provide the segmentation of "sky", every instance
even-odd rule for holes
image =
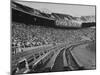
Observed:
[[[63,4],[51,3],[45,3],[41,2],[43,3],[39,2],[33,2],[35,1],[31,2],[33,1],[21,0],[16,0],[16,2],[17,2],[24,5],[37,9],[42,10],[40,9],[44,10],[42,9],[47,9],[51,11],[52,12],[58,13],[67,14],[74,16],[82,16],[95,15],[95,6],[89,6],[85,5],[87,6],[83,5],[74,5],[70,4],[72,5],[65,3],[67,4]]]

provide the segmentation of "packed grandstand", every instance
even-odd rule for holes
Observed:
[[[15,49],[19,48],[34,47],[44,45],[46,45],[54,43],[61,43],[65,42],[69,43],[73,42],[77,42],[85,39],[86,40],[95,40],[95,28],[86,28],[73,30],[72,28],[72,30],[68,30],[64,29],[64,30],[61,29],[49,28],[41,26],[31,25],[27,25],[23,23],[19,23],[13,22],[12,25],[12,48]]]
[[[64,14],[56,13],[51,12],[50,14],[43,12],[42,12],[39,10],[31,8],[27,6],[25,6],[16,2],[12,2],[12,22],[13,20],[11,27],[12,25],[12,52],[17,51],[19,51],[15,49],[19,49],[29,47],[34,47],[38,46],[51,44],[54,43],[60,43],[65,42],[69,43],[82,40],[95,40],[95,16],[89,16],[73,17],[74,16]],[[82,23],[88,23],[86,22],[92,23],[93,21],[94,28],[89,28],[77,29],[73,30],[75,29],[68,29],[67,31],[66,26],[67,28],[70,27],[77,27],[75,28],[81,27]],[[60,27],[64,27],[65,29],[55,27],[57,26]],[[44,25],[46,26],[43,26]]]

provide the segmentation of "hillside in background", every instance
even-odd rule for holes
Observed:
[[[40,17],[47,19],[54,20],[56,25],[59,26],[75,27],[81,27],[82,25],[82,23],[94,23],[95,25],[95,16],[91,15],[92,16],[86,16],[76,17],[72,16],[69,14],[64,14],[51,12],[50,10],[43,8],[45,9],[40,10],[33,8],[20,4],[16,2],[12,2],[12,8],[15,9],[19,10],[26,13]]]

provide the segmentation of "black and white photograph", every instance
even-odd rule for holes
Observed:
[[[96,6],[94,5],[71,4],[63,3],[41,2],[35,1],[11,0],[11,27],[11,39],[11,52],[10,50],[11,56],[11,73],[12,75],[25,74],[43,73],[58,72],[76,71],[89,70],[96,70]]]

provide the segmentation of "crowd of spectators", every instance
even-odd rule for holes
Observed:
[[[61,25],[67,27],[81,27],[81,25],[82,23],[78,21],[74,20],[70,20],[61,19],[57,20],[56,21],[56,25],[60,26]]]
[[[38,46],[50,44],[55,43],[61,43],[65,42],[69,43],[73,42],[80,41],[85,38],[89,38],[89,40],[95,40],[95,29],[93,28],[88,28],[73,30],[58,29],[52,28],[48,28],[41,26],[32,25],[28,25],[20,23],[17,23],[13,22],[12,25],[12,36],[11,34],[12,38],[12,50],[16,50],[17,49],[21,50],[21,48],[33,47]]]

